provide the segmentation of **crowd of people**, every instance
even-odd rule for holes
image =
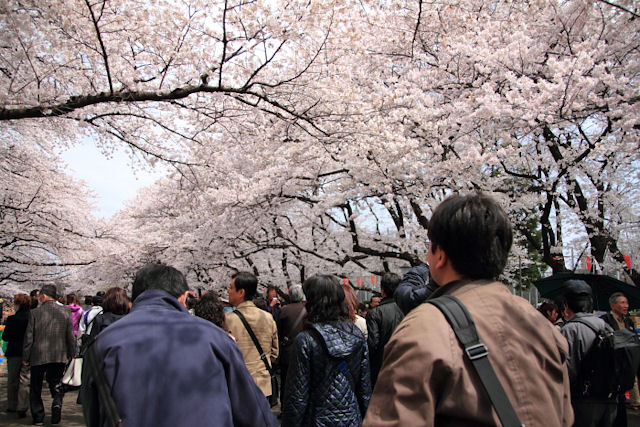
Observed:
[[[230,277],[225,298],[211,290],[200,294],[190,291],[184,274],[169,265],[150,264],[137,271],[129,296],[123,288],[113,287],[88,299],[83,308],[73,293],[60,300],[55,285],[45,285],[30,295],[15,295],[16,314],[8,318],[2,338],[8,342],[7,410],[24,419],[29,410],[34,424],[43,424],[45,413],[41,393],[45,378],[52,396],[51,424],[59,424],[65,389],[59,385],[69,359],[83,357],[82,383],[78,396],[87,425],[160,426],[326,426],[451,425],[603,426],[626,425],[624,390],[602,397],[584,393],[583,363],[600,330],[634,329],[624,294],[611,295],[611,311],[602,320],[592,314],[591,286],[575,279],[566,283],[562,307],[549,300],[536,309],[497,280],[506,264],[513,237],[509,219],[497,203],[484,194],[448,197],[433,213],[427,230],[430,243],[425,263],[411,268],[402,276],[391,272],[382,276],[380,293],[364,310],[352,286],[329,274],[317,274],[284,291],[271,286],[260,292],[258,278],[250,272],[236,272]],[[443,301],[454,301],[462,311],[453,316],[441,307]],[[475,334],[475,344],[471,347],[458,333]],[[280,412],[275,416],[271,408],[280,403]],[[467,316],[468,324],[460,320],[461,313]]]

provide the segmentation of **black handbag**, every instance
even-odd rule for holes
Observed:
[[[233,313],[237,314],[242,322],[255,345],[261,359],[264,363],[266,368],[270,375],[272,392],[271,396],[268,397],[269,402],[271,407],[276,406],[278,403],[279,388],[278,385],[277,377],[269,362],[267,357],[262,348],[258,340],[243,314],[239,310],[234,310]]]

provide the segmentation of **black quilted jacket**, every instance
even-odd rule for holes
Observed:
[[[282,423],[283,427],[294,426],[361,426],[370,398],[371,390],[367,344],[361,332],[352,322],[344,321],[315,323],[296,337],[292,352],[285,391]]]

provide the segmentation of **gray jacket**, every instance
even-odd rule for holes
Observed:
[[[567,362],[569,373],[570,382],[573,383],[577,378],[579,373],[582,360],[596,338],[595,332],[587,326],[578,322],[571,322],[575,319],[580,318],[587,322],[597,330],[605,328],[612,331],[611,327],[603,320],[592,313],[577,313],[563,325],[561,332],[567,340],[569,346],[569,350]]]
[[[75,355],[75,338],[73,334],[73,327],[69,309],[52,301],[48,301],[30,311],[28,324],[24,339],[23,360],[35,366],[51,363],[65,363]]]

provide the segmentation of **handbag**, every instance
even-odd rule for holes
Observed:
[[[233,313],[237,314],[245,327],[261,357],[270,376],[272,392],[271,396],[269,396],[269,402],[271,407],[275,407],[278,403],[278,399],[279,391],[277,377],[274,371],[267,360],[268,359],[252,329],[241,312],[237,310],[234,310]]]
[[[81,381],[83,358],[81,357],[75,357],[66,365],[65,371],[61,380],[61,383],[66,391],[78,389],[81,385]]]

